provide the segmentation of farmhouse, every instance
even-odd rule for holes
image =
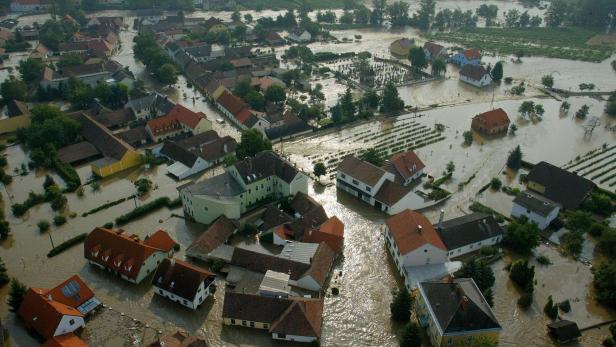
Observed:
[[[391,54],[396,57],[404,59],[408,57],[410,49],[415,43],[415,39],[402,38],[392,42],[389,48]]]
[[[450,60],[454,64],[463,67],[468,64],[477,65],[481,65],[481,53],[476,49],[466,49],[454,55]]]
[[[165,116],[151,119],[147,122],[146,129],[153,142],[159,142],[165,139],[173,137],[183,133],[187,133],[196,135],[212,129],[211,121],[207,119],[206,115],[202,112],[197,113],[177,103]]]
[[[472,129],[480,133],[491,135],[503,133],[507,133],[510,124],[510,120],[506,112],[501,108],[496,109],[479,114],[473,117],[471,125]]]
[[[215,275],[201,268],[178,259],[173,259],[165,258],[158,267],[152,280],[152,284],[155,288],[155,293],[170,300],[192,309],[197,309],[211,293],[211,287],[214,285]]]
[[[493,82],[489,72],[483,66],[479,65],[467,64],[460,70],[460,81],[470,84],[476,87],[481,88],[489,85]]]
[[[511,214],[514,217],[519,218],[524,216],[531,222],[535,222],[541,231],[547,228],[553,220],[557,218],[560,211],[560,206],[557,204],[545,198],[527,191],[525,191],[517,195],[513,202],[513,206]]]
[[[595,189],[596,185],[591,181],[581,176],[555,166],[549,163],[542,161],[534,166],[528,174],[528,179],[527,188],[562,206],[565,209],[577,209],[590,193]]]
[[[480,250],[484,246],[491,246],[500,243],[504,235],[503,231],[492,215],[481,213],[473,213],[445,221],[443,221],[444,216],[444,212],[442,209],[439,222],[435,227],[440,238],[447,248],[449,258],[457,257],[462,255]]]

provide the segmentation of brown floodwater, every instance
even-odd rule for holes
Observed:
[[[473,115],[491,109],[492,91],[471,88],[458,83],[456,68],[448,67],[447,80],[400,89],[406,103],[419,106],[457,104],[424,112],[422,117],[412,114],[382,121],[368,122],[358,126],[282,144],[284,153],[305,170],[311,171],[313,160],[372,145],[374,140],[362,141],[369,136],[398,136],[397,132],[407,131],[411,121],[432,130],[435,123],[445,123],[444,140],[417,150],[428,171],[438,175],[450,160],[456,164],[454,178],[443,187],[455,193],[446,204],[424,212],[433,221],[441,207],[449,219],[467,212],[471,200],[478,200],[504,213],[511,209],[511,198],[501,193],[485,192],[477,197],[476,192],[494,176],[502,177],[508,185],[520,186],[516,175],[502,175],[507,153],[519,143],[527,161],[547,160],[559,166],[606,143],[615,143],[615,135],[599,126],[591,137],[585,137],[583,123],[570,117],[559,117],[559,102],[552,99],[532,98],[546,108],[545,120],[534,124],[518,118],[516,111],[522,100],[507,100],[507,85],[495,88],[494,107],[502,107],[519,126],[518,135],[486,140],[475,133],[475,143],[469,147],[462,146],[462,132],[468,130]],[[85,264],[81,245],[50,259],[45,256],[51,247],[49,236],[38,231],[36,225],[39,219],[51,220],[54,213],[47,203],[33,208],[22,218],[13,217],[9,209],[5,212],[13,234],[0,245],[0,254],[11,274],[30,286],[50,287],[77,272],[110,309],[104,309],[89,322],[83,335],[93,346],[119,346],[154,337],[155,331],[135,322],[134,318],[166,333],[180,327],[201,335],[213,346],[240,345],[270,346],[283,344],[274,342],[264,333],[247,329],[223,327],[221,318],[224,282],[219,281],[219,290],[199,310],[191,311],[155,296],[147,281],[135,287]],[[329,215],[336,215],[346,224],[344,258],[337,264],[330,286],[340,288],[339,296],[326,295],[322,338],[324,346],[396,346],[398,327],[390,322],[388,310],[392,290],[399,283],[386,252],[380,229],[385,216],[330,187],[324,188],[317,185],[310,188],[312,195],[323,204]],[[537,265],[537,283],[534,304],[529,311],[518,310],[515,302],[520,295],[502,270],[509,258],[496,263],[495,312],[504,329],[500,341],[503,346],[544,346],[552,344],[545,334],[546,320],[541,310],[549,294],[558,300],[571,299],[573,310],[565,316],[578,322],[581,327],[616,317],[592,301],[592,276],[588,267],[560,255],[552,248],[541,246],[537,252],[548,256],[554,264],[548,267]],[[86,186],[84,198],[68,193],[68,209],[78,215],[60,227],[52,227],[50,234],[57,243],[110,221],[138,205],[161,196],[177,197],[176,187],[181,184],[166,176],[164,165],[151,169],[139,168],[105,180],[97,192]],[[525,58],[522,64],[505,64],[505,75],[535,83],[542,74],[555,72],[556,86],[567,89],[583,82],[593,82],[602,90],[616,89],[616,81],[607,61],[599,64],[544,58]],[[215,112],[199,93],[187,87],[183,76],[172,88],[160,89],[132,56],[132,29],[121,33],[122,47],[116,58],[150,86],[195,109],[217,117]],[[142,236],[159,229],[167,230],[182,246],[178,256],[182,257],[185,248],[204,230],[203,226],[186,222],[171,213],[181,214],[181,210],[163,209],[123,227],[127,230]],[[368,29],[332,32],[338,39],[362,34],[362,41],[350,44],[314,43],[309,46],[315,51],[368,51],[385,56],[390,42],[400,37],[418,35],[413,29],[394,31]],[[14,177],[13,183],[1,191],[5,205],[25,200],[29,191],[43,192],[44,171]],[[33,346],[36,341],[8,311],[4,298],[8,290],[6,286],[0,290],[0,318],[8,325],[10,346]],[[133,181],[142,177],[151,179],[157,187],[146,197],[125,202],[87,217],[81,217],[81,212],[134,193]],[[585,103],[591,106],[591,115],[599,117],[603,124],[615,124],[603,112],[604,103],[590,98],[571,98],[573,112]],[[19,146],[6,149],[9,173],[28,159]],[[609,332],[605,328],[584,333],[579,345],[596,347]],[[345,87],[332,80],[322,80],[327,98],[326,105],[332,105]],[[477,8],[480,1],[440,1],[439,6]],[[238,138],[240,133],[230,125],[214,123],[216,131]],[[227,18],[229,13],[195,12],[192,16],[219,16]],[[84,182],[91,174],[87,165],[77,169]],[[44,16],[27,16],[21,22],[44,21]],[[125,11],[105,11],[99,15],[127,15]],[[459,192],[458,183],[466,181],[474,174],[474,178]],[[520,5],[497,1],[500,8]],[[537,92],[529,88],[526,96],[537,96]],[[272,15],[276,11],[262,11],[259,15]],[[18,64],[18,57],[11,56],[11,64]],[[214,172],[207,172],[202,177],[210,177]]]

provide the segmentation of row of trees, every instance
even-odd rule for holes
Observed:
[[[542,23],[542,18],[537,15],[531,17],[528,11],[521,12],[516,9],[511,9],[505,13],[505,26],[511,28],[539,27]]]
[[[142,61],[158,81],[164,84],[174,84],[177,80],[177,76],[178,72],[174,64],[165,52],[157,43],[153,35],[149,33],[141,33],[134,38],[134,54],[136,58]]]
[[[372,90],[365,92],[362,97],[358,102],[353,101],[353,97],[351,93],[351,89],[347,88],[346,92],[342,96],[336,105],[330,108],[331,118],[334,123],[344,123],[352,121],[357,117],[364,118],[368,118],[372,116],[371,110],[379,109],[380,113],[393,113],[402,111],[404,108],[404,102],[400,97],[396,87],[392,82],[385,85],[381,95]]]
[[[616,3],[612,0],[552,0],[549,8],[546,13],[546,25],[550,27],[571,26],[596,27],[603,27],[611,22],[611,18],[616,12]]]

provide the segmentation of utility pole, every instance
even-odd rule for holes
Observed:
[[[55,247],[52,237],[51,232],[48,232],[49,237],[51,242],[52,248],[53,249],[55,249]]]

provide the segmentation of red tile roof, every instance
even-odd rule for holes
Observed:
[[[329,246],[334,252],[338,253],[342,250],[344,239],[344,224],[335,216],[331,217],[317,229],[311,230],[304,235],[303,242],[315,243],[319,243],[323,242]]]
[[[393,165],[401,176],[406,180],[414,175],[425,167],[425,165],[414,152],[411,150],[406,152],[400,153],[392,156],[390,160]]]
[[[164,231],[160,230],[151,236],[145,241],[141,241],[138,236],[134,235],[129,236],[123,233],[123,230],[116,231],[103,228],[97,227],[88,235],[84,242],[84,255],[86,259],[111,269],[129,278],[134,279],[138,276],[141,267],[147,258],[156,252],[170,252],[175,243],[171,244],[169,236]]]
[[[254,116],[253,112],[249,109],[247,108],[245,108],[236,114],[236,118],[239,122],[243,124],[246,123],[247,120]]]
[[[469,60],[481,59],[481,53],[476,49],[466,49],[468,50],[465,50],[461,53]]]
[[[429,220],[421,214],[412,210],[407,209],[387,219],[386,224],[388,228],[393,236],[394,240],[402,255],[404,255],[426,244],[430,244],[438,248],[446,251],[447,249]]]
[[[45,338],[49,338],[53,337],[56,330],[64,315],[83,317],[83,314],[79,312],[76,308],[71,307],[53,300],[49,300],[46,289],[36,288],[31,288],[27,291],[23,301],[19,308],[18,313],[27,325],[36,331]]]
[[[225,243],[238,228],[238,223],[228,218],[223,215],[216,220],[201,236],[186,249],[186,253],[192,256],[206,255],[208,254],[219,246]]]
[[[216,101],[223,107],[228,111],[235,116],[241,111],[247,107],[244,101],[240,98],[225,90],[221,94]]]
[[[486,130],[490,130],[494,128],[499,128],[509,126],[510,120],[506,112],[501,108],[497,109],[482,113],[473,117],[472,123],[477,126],[480,126]]]
[[[202,112],[197,113],[179,104],[177,104],[164,116],[152,119],[147,122],[147,126],[153,134],[158,135],[176,131],[177,129],[181,129],[183,125],[192,129],[196,127],[202,119],[207,119],[206,115]]]
[[[49,339],[42,344],[42,347],[88,347],[85,341],[84,341],[73,333],[68,333],[70,334],[61,335],[53,337]]]
[[[69,278],[54,288],[51,289],[44,294],[47,296],[51,295],[53,300],[65,305],[75,308],[77,308],[90,299],[94,297],[94,293],[81,279],[78,275],[74,275]],[[63,289],[70,283],[78,284],[79,292],[72,296],[68,296],[63,293]]]

